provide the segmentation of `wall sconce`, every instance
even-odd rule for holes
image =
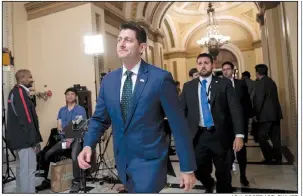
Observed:
[[[50,99],[52,95],[52,93],[49,89],[48,91],[42,92],[38,92],[35,94],[37,97],[38,98],[42,98],[46,101],[49,97]]]

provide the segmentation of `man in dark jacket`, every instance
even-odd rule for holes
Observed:
[[[39,129],[39,125],[37,116],[33,102],[29,99],[29,88],[32,87],[33,81],[32,76],[30,71],[25,69],[17,71],[16,75],[17,85],[10,91],[8,101],[7,122],[7,126],[6,137],[8,146],[11,150],[15,150],[17,155],[16,181],[17,185],[17,192],[22,193],[35,193],[35,183],[36,159],[36,155],[40,150],[40,142],[42,142],[42,138]]]
[[[228,79],[231,80],[232,84],[236,91],[236,93],[240,101],[240,103],[242,107],[243,114],[244,134],[244,142],[247,142],[248,134],[248,122],[250,117],[251,119],[252,115],[252,107],[250,97],[248,91],[247,85],[246,85],[245,81],[236,79],[233,75],[234,73],[234,66],[232,62],[227,61],[222,64],[222,66],[223,76]],[[247,156],[247,152],[245,144],[244,144],[242,148],[239,152],[236,153],[237,162],[239,163],[240,173],[240,183],[245,186],[248,186],[249,183],[246,177]]]
[[[278,164],[282,162],[281,146],[280,125],[280,120],[283,118],[281,108],[278,97],[277,87],[275,83],[271,78],[267,76],[268,69],[265,64],[260,64],[255,67],[258,80],[255,85],[254,104],[256,115],[256,119],[259,125],[258,136],[258,141],[264,157],[265,159],[264,164],[271,164],[274,162]],[[268,142],[268,136],[271,141],[273,145],[273,148]]]

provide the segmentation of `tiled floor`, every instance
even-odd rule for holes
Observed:
[[[250,138],[247,144],[247,148],[248,154],[247,177],[250,182],[249,187],[242,187],[239,181],[239,169],[237,164],[237,171],[233,175],[232,184],[236,193],[296,193],[298,189],[297,176],[294,170],[292,165],[287,157],[283,157],[283,165],[265,165],[261,164],[263,157],[260,149],[256,143]],[[88,181],[87,186],[92,188],[88,193],[117,193],[116,189],[118,185],[112,188],[113,184],[107,184],[99,185],[99,183],[92,184],[92,183]],[[168,183],[171,185],[162,190],[161,193],[183,193],[184,191],[179,188],[179,182],[177,177],[168,176]],[[5,184],[3,191],[5,193],[14,193],[16,189],[16,184],[14,180],[12,182]],[[171,158],[174,170],[178,176],[180,172],[179,169],[179,164],[177,156],[171,156]],[[203,193],[204,191],[203,187],[199,181],[197,184],[189,193]],[[38,185],[42,182],[43,178],[36,177],[36,184]],[[49,189],[38,193],[54,193]],[[15,171],[14,163],[11,163],[13,171]],[[68,190],[63,193],[68,193]],[[214,172],[212,175],[214,176]]]

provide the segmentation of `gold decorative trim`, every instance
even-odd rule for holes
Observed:
[[[177,65],[177,61],[173,61],[173,68],[174,80],[177,81],[178,81],[178,76]]]
[[[30,20],[45,16],[51,14],[55,13],[72,8],[89,3],[90,2],[29,2],[31,3],[26,3],[24,6],[27,12],[27,19]]]
[[[164,18],[164,23],[168,31],[171,45],[172,48],[175,48],[175,45],[174,36],[173,36],[171,28],[167,20],[165,19]]]
[[[123,11],[124,4],[125,2],[111,1],[107,2],[111,4],[112,4],[112,5],[122,11]]]
[[[113,6],[118,10],[120,11],[116,13],[122,16],[123,16],[123,14],[124,2],[29,2],[31,3],[26,3],[24,6],[27,12],[28,16],[28,20],[30,20],[41,17],[58,12],[63,11],[67,9],[83,5],[89,3],[91,3],[97,6],[106,10],[110,10],[115,11],[112,6]]]
[[[163,68],[163,54],[161,46],[160,49],[160,56],[161,64],[161,68]]]
[[[184,51],[178,51],[176,52],[164,53],[164,60],[172,59],[177,58],[188,58],[189,53],[188,53]]]
[[[257,7],[259,8],[259,12],[256,16],[256,21],[261,25],[259,26],[263,26],[264,24],[265,19],[264,14],[265,16],[265,11],[276,7],[281,3],[278,1],[267,1],[265,2],[256,2]]]
[[[146,15],[146,13],[149,2],[145,2],[143,10],[143,17],[147,16]]]
[[[170,2],[166,8],[165,9],[160,19],[159,26],[160,29],[163,21],[163,19],[167,11],[171,6],[174,2]]]
[[[157,3],[154,7],[150,17],[149,22],[152,23],[153,21],[154,15],[159,6],[161,2],[157,2]]]
[[[132,5],[131,18],[133,19],[137,18],[136,17],[137,10],[138,2],[133,2]]]
[[[259,48],[263,47],[262,46],[261,40],[259,40],[252,43],[254,49]]]
[[[149,46],[150,53],[151,57],[151,64],[155,65],[153,64],[155,64],[154,52],[154,48],[151,46]]]
[[[158,30],[156,30],[156,31],[150,28],[151,25],[145,21],[139,20],[140,21],[135,21],[140,25],[147,31],[147,35],[149,39],[150,39],[154,42],[158,42],[162,44],[163,46],[164,42],[164,39],[163,41],[164,35]]]
[[[105,18],[104,18],[106,23],[119,29],[120,25],[127,22],[123,17],[117,15],[109,10],[106,10],[105,8],[104,13]]]
[[[100,8],[104,9],[105,17],[105,22],[117,28],[119,28],[121,24],[122,24],[128,21],[120,14],[122,13],[114,13],[112,9],[105,5],[109,2],[29,2],[31,3],[26,3],[24,6],[27,12],[28,16],[28,20],[30,20],[41,17],[58,12],[63,11],[67,9],[75,7],[89,3],[91,3]],[[144,21],[139,21],[138,23],[142,24],[145,28],[147,31],[148,38],[155,42],[158,42],[162,44],[164,43],[163,38],[165,37],[159,31],[155,31],[150,28],[150,24],[148,24]],[[117,9],[123,10],[123,5],[125,4],[120,4],[124,2],[111,2],[111,5],[118,5]],[[133,12],[135,9],[135,14],[136,12],[138,2],[133,2]]]

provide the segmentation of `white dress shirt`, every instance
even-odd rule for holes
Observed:
[[[232,85],[235,89],[234,78],[232,78],[234,77],[230,78],[230,79],[232,83]]]
[[[208,99],[210,100],[211,91],[211,87],[209,88],[210,84],[211,84],[212,76],[211,74],[210,76],[206,77],[206,78],[200,76],[199,79],[200,81],[198,85],[198,91],[199,103],[199,107],[200,117],[199,126],[204,127],[205,127],[204,122],[202,109],[201,100],[201,82],[205,79],[207,80],[206,86],[206,90],[208,93]],[[242,134],[236,134],[236,137],[239,137],[244,138],[244,135]],[[232,83],[234,87],[234,82],[232,77]],[[210,103],[209,105],[208,103],[210,110],[211,111]],[[208,88],[209,89],[209,93],[208,90]]]
[[[132,81],[132,92],[134,92],[134,88],[136,83],[137,77],[139,70],[141,62],[141,59],[130,71],[133,73],[131,77]],[[127,69],[123,64],[122,76],[121,80],[120,97],[120,102],[122,98],[122,95],[124,83],[127,77],[126,73]]]
[[[28,88],[25,86],[21,84],[18,85],[22,87],[29,93],[30,92],[29,88]]]

